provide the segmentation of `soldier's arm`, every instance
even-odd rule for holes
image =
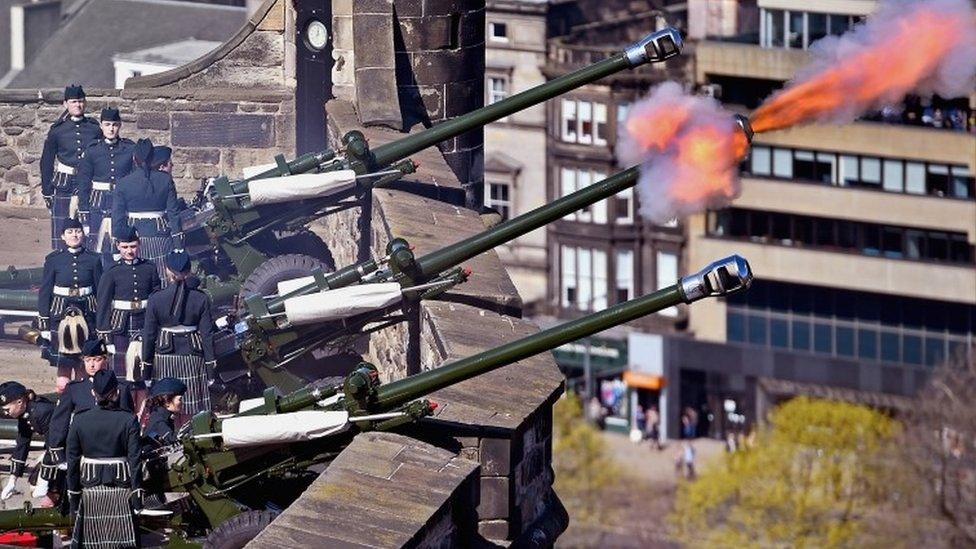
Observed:
[[[133,386],[129,383],[125,383],[121,386],[119,404],[121,409],[134,413],[135,411],[134,400],[132,394]]]
[[[53,257],[49,256],[45,261],[43,271],[42,280],[38,296],[38,326],[41,331],[50,331],[50,310],[53,298],[54,274]]]
[[[182,227],[179,215],[179,205],[175,185],[171,178],[167,173],[168,183],[168,189],[166,205],[167,216],[170,224],[171,232],[181,238],[182,234]]]
[[[100,336],[106,339],[112,330],[111,323],[112,301],[114,294],[114,278],[109,271],[99,280],[96,296],[97,307],[96,310],[96,330]]]
[[[51,416],[48,433],[46,439],[46,445],[49,453],[53,461],[60,463],[65,460],[65,446],[68,435],[70,421],[73,408],[73,403],[70,395],[67,391],[71,390],[67,387],[58,402]]]
[[[156,300],[151,300],[148,305],[142,332],[142,338],[143,342],[141,350],[141,358],[144,369],[144,378],[151,379],[152,375],[153,363],[156,346],[157,333],[159,324],[156,316],[158,308],[156,304]]]
[[[40,161],[40,166],[42,189],[42,195],[49,198],[53,193],[53,186],[54,162],[56,157],[57,147],[56,139],[53,134],[53,132],[49,132],[44,144]]]
[[[95,262],[95,265],[93,273],[93,287],[97,290],[100,281],[104,272],[101,257],[98,257]],[[96,295],[96,304],[97,302],[97,293]]]
[[[67,488],[69,493],[80,493],[81,489],[80,476],[80,467],[81,451],[80,438],[77,428],[77,422],[71,425],[67,438],[67,446],[66,450],[67,460]]]
[[[14,449],[11,456],[10,474],[15,477],[22,477],[25,469],[33,431],[27,421],[22,420],[18,422],[18,433]]]
[[[121,234],[122,229],[126,227],[128,223],[128,212],[124,194],[121,191],[121,186],[117,183],[113,191],[113,203],[111,217],[112,221],[111,225],[113,234]]]
[[[93,168],[90,152],[86,152],[79,162],[75,180],[77,185],[78,205],[79,213],[82,217],[81,222],[87,225],[87,217],[90,211],[92,186]]]
[[[141,480],[140,461],[141,446],[140,445],[140,433],[139,424],[136,418],[133,416],[127,428],[127,452],[130,469],[131,487],[134,490],[139,489]]]
[[[151,294],[161,289],[161,281],[157,270],[152,268],[151,275],[150,290],[150,294]]]

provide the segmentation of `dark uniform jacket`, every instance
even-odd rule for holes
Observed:
[[[35,400],[28,401],[26,413],[18,419],[18,433],[14,449],[11,455],[11,475],[17,477],[22,476],[25,468],[26,462],[30,449],[30,445],[33,434],[46,435],[49,431],[49,427],[55,407],[54,403],[44,397],[36,397]]]
[[[49,196],[54,194],[53,178],[55,167],[55,159],[68,166],[77,167],[86,148],[95,140],[101,138],[102,134],[99,124],[95,119],[88,117],[83,117],[78,120],[73,120],[68,116],[51,126],[43,148],[40,165],[42,188],[42,195]],[[76,189],[56,189],[62,194],[69,194]]]
[[[99,254],[89,251],[82,247],[51,252],[45,259],[42,281],[38,297],[38,310],[41,328],[46,330],[51,313],[52,302],[55,296],[54,291],[54,286],[59,286],[77,289],[87,287],[92,289],[88,297],[89,310],[94,313],[96,292],[103,270]]]
[[[69,491],[78,492],[83,487],[102,485],[117,486],[129,486],[133,489],[139,488],[141,478],[139,466],[140,450],[139,427],[137,419],[131,412],[112,407],[97,407],[79,416],[72,422],[67,443],[67,487]],[[80,463],[82,456],[89,458],[125,458],[129,466],[128,479],[120,478],[114,467],[101,467],[96,478],[83,480],[80,473]]]
[[[119,180],[113,195],[112,222],[113,234],[121,234],[123,228],[129,225],[129,214],[133,212],[165,212],[171,232],[180,232],[179,209],[175,185],[169,173],[151,170],[148,178],[143,170],[137,167]],[[136,230],[145,231],[140,225]],[[155,234],[141,234],[145,236],[155,236]]]
[[[135,143],[127,138],[119,138],[112,144],[103,138],[89,145],[85,151],[83,157],[79,163],[76,178],[79,200],[79,211],[85,213],[89,212],[92,206],[90,202],[93,181],[116,183],[121,178],[131,172],[133,164],[132,155]]]
[[[203,355],[205,362],[212,362],[214,358],[213,334],[214,330],[210,299],[206,293],[198,289],[199,279],[191,276],[182,284],[173,284],[151,296],[149,300],[143,332],[142,361],[147,364],[152,364],[155,353],[187,355],[185,354]],[[191,342],[188,349],[182,341],[186,338],[159,333],[162,327],[191,326],[197,327],[196,335],[187,339]],[[180,303],[173,307],[176,299],[180,299]]]
[[[161,445],[168,445],[177,443],[178,441],[175,430],[175,422],[173,413],[161,406],[159,406],[152,411],[147,421],[145,431],[145,437]]]
[[[93,386],[91,376],[69,383],[62,394],[52,414],[46,440],[47,449],[59,455],[64,449],[73,415],[80,417],[85,412],[97,407],[94,395],[92,393]],[[133,417],[134,406],[131,391],[131,386],[128,381],[119,380],[119,408]]]
[[[119,260],[103,274],[99,283],[97,294],[97,302],[96,329],[100,335],[104,336],[122,328],[112,324],[113,300],[126,301],[146,301],[150,295],[160,287],[160,280],[155,264],[139,257],[130,262]],[[131,312],[143,312],[141,310]]]

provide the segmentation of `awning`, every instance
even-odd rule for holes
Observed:
[[[626,371],[623,375],[623,380],[628,387],[652,390],[660,390],[666,385],[665,378],[662,376],[632,371]]]

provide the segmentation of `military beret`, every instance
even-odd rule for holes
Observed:
[[[179,379],[167,377],[154,382],[151,386],[149,396],[152,397],[171,394],[176,395],[184,395],[188,387]]]
[[[118,242],[131,242],[138,241],[139,237],[134,227],[127,226],[122,228],[119,233],[114,236]]]
[[[20,383],[15,381],[9,381],[0,384],[0,405],[6,405],[28,393],[28,389]]]
[[[116,389],[119,385],[117,377],[113,370],[107,369],[103,369],[95,373],[93,377],[93,391],[100,396],[106,396]]]
[[[110,107],[102,110],[101,113],[100,120],[103,122],[107,121],[116,122],[121,122],[121,118],[119,109]]]
[[[172,149],[167,146],[154,146],[152,150],[151,165],[154,169],[162,165],[171,159],[172,153]]]
[[[86,97],[83,89],[81,85],[75,84],[71,84],[66,87],[64,91],[64,100],[66,101],[72,99],[83,99]]]
[[[186,251],[172,251],[166,256],[165,263],[166,267],[171,271],[175,273],[182,273],[189,272],[191,267],[191,262],[190,257]]]
[[[76,219],[72,218],[68,218],[63,222],[62,232],[66,231],[69,229],[83,229],[81,222]]]
[[[82,351],[82,356],[105,356],[109,353],[103,340],[99,339],[90,339],[84,343]]]

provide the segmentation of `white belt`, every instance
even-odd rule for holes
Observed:
[[[87,296],[93,293],[93,288],[89,286],[77,288],[61,286],[53,286],[53,294],[66,297],[82,297]]]
[[[55,165],[54,167],[55,171],[69,175],[76,175],[76,168],[62,163],[59,159],[55,159]]]
[[[112,303],[113,308],[119,310],[140,310],[145,308],[146,302],[143,300],[136,299],[138,300],[127,301],[121,300],[113,300]]]
[[[81,460],[82,465],[88,464],[93,465],[110,465],[123,464],[127,465],[129,461],[125,458],[90,458],[82,455]]]
[[[147,212],[129,212],[128,217],[132,219],[158,219],[164,217],[164,212],[160,211],[151,211]]]
[[[112,191],[112,182],[92,181],[92,187],[94,190],[105,191]]]
[[[179,326],[165,327],[160,328],[162,331],[177,334],[183,334],[192,333],[197,331],[197,326],[177,325]]]

